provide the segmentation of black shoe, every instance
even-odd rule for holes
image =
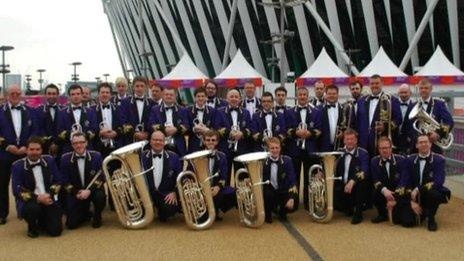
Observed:
[[[27,236],[31,238],[36,238],[40,235],[39,234],[36,230],[33,230],[29,229],[27,233]]]
[[[371,222],[377,224],[377,223],[381,223],[386,221],[389,219],[386,216],[382,215],[378,215],[377,217],[371,220]]]
[[[102,221],[101,217],[99,218],[94,218],[92,223],[92,227],[95,228],[100,228],[102,225]]]
[[[271,215],[265,217],[265,222],[271,224],[273,222],[272,217]]]
[[[437,231],[438,227],[436,222],[434,218],[430,218],[428,221],[428,230],[431,231]]]
[[[363,218],[362,214],[355,214],[352,219],[351,222],[351,224],[356,225],[354,224],[358,224],[362,222]]]
[[[6,222],[6,218],[0,218],[0,225],[2,225],[6,224],[7,220]]]

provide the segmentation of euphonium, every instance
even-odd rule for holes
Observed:
[[[209,168],[208,156],[214,153],[210,150],[204,150],[189,154],[183,157],[183,160],[189,161],[193,167],[193,171],[184,171],[179,174],[177,178],[177,187],[186,223],[190,228],[199,230],[209,228],[213,223],[216,216],[214,203],[211,188],[210,180],[219,175],[220,174],[210,175]]]
[[[140,160],[140,154],[144,146],[149,142],[145,141],[140,141],[126,146],[112,152],[103,162],[102,168],[106,178],[108,187],[114,203],[114,207],[118,216],[120,223],[126,228],[135,229],[144,227],[153,221],[154,215],[154,210],[149,191],[144,174],[152,170],[153,168],[143,171],[143,167]],[[121,168],[116,170],[110,175],[108,165],[112,160],[121,161]]]
[[[234,158],[233,160],[244,164],[246,168],[242,168],[236,171],[235,176],[235,180],[237,200],[240,218],[240,221],[249,227],[259,227],[264,223],[265,213],[262,186],[264,184],[269,184],[269,180],[264,182],[262,180],[262,173],[264,160],[269,157],[269,152],[256,152],[242,155]]]
[[[339,178],[334,178],[335,169],[337,158],[343,154],[343,152],[325,152],[321,153],[313,153],[317,156],[321,157],[323,162],[323,166],[317,164],[312,166],[309,170],[309,187],[308,191],[309,195],[309,213],[314,221],[323,223],[328,222],[331,220],[333,213],[333,192],[334,180]],[[324,174],[322,178],[318,175],[320,173]]]
[[[413,123],[413,127],[417,132],[422,133],[428,134],[432,132],[435,132],[441,128],[441,125],[430,115],[425,111],[419,103],[417,103],[410,112],[409,117],[410,120],[415,119]],[[454,141],[454,137],[452,133],[448,133],[448,135],[444,137],[441,137],[441,139],[436,141],[434,144],[445,150],[449,149]]]

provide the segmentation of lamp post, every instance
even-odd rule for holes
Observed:
[[[9,68],[9,65],[5,63],[5,52],[8,51],[12,50],[15,48],[12,46],[0,46],[0,51],[2,51],[2,63],[0,66],[0,73],[2,73],[2,88],[0,88],[0,93],[4,94],[1,91],[5,89],[6,75],[7,74],[10,72],[8,68]]]
[[[101,77],[95,77],[95,78],[97,85],[98,86],[101,82]]]
[[[79,66],[83,64],[80,62],[72,62],[74,63],[69,64],[73,66],[73,72],[71,80],[76,83],[79,79],[79,75],[77,73],[77,66]]]
[[[39,73],[39,77],[38,82],[40,87],[39,91],[41,92],[43,87],[43,83],[44,81],[42,77],[42,74],[47,70],[43,69],[38,69],[37,72]]]
[[[105,82],[108,82],[108,76],[110,76],[110,74],[109,73],[106,73],[102,75],[105,77]]]
[[[30,85],[31,79],[32,81],[31,75],[27,74],[26,76],[25,74],[26,87],[25,85],[26,89],[26,93],[30,92],[31,90],[31,83]]]

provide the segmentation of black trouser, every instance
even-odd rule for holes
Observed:
[[[375,206],[378,211],[378,216],[383,216],[388,218],[387,201],[385,197],[381,192],[380,190],[375,190],[373,194],[373,202]],[[405,200],[403,198],[400,198],[396,199],[396,204],[394,208],[393,207],[392,215],[393,223],[397,224],[401,224],[402,222],[401,213],[402,215],[402,210],[404,207]]]
[[[51,236],[57,236],[61,235],[62,229],[62,223],[61,219],[62,213],[61,209],[57,203],[47,206],[40,204],[33,200],[32,200],[24,204],[23,212],[22,215],[28,224],[28,229],[36,231],[39,229],[43,229]]]
[[[74,229],[78,227],[83,223],[88,220],[90,216],[89,211],[90,203],[93,203],[94,207],[94,211],[93,218],[95,220],[101,220],[101,214],[106,204],[106,197],[105,193],[103,189],[96,189],[91,191],[91,195],[85,200],[80,200],[76,199],[76,201],[74,205],[69,211],[67,219],[66,224],[69,229]]]
[[[264,204],[265,208],[265,213],[266,217],[271,217],[272,213],[272,212],[277,210],[279,214],[279,216],[285,216],[289,211],[286,207],[287,202],[290,198],[288,191],[283,191],[274,189],[271,184],[266,184],[268,185],[263,185]]]
[[[221,190],[222,196],[222,203],[220,207],[220,208],[224,213],[233,208],[233,207],[237,207],[237,200],[235,190],[234,192],[226,193],[222,193],[222,191]]]
[[[179,208],[178,204],[173,205],[165,202],[165,195],[158,191],[154,191],[152,196],[153,202],[155,207],[158,212],[158,217],[159,215],[160,220],[164,221],[169,217],[173,216],[174,215],[178,212]]]
[[[7,218],[9,214],[9,186],[11,175],[11,169],[12,165],[15,160],[2,160],[0,163],[0,169],[1,167],[0,174],[0,218]]]
[[[299,153],[295,156],[292,157],[292,161],[294,166],[296,177],[296,185],[300,195],[301,191],[300,191],[301,177],[301,168],[303,164],[303,200],[305,209],[309,209],[309,200],[308,189],[309,179],[308,175],[309,169],[312,165],[320,163],[319,162],[318,158],[311,155],[308,156],[306,151],[299,149]],[[299,196],[295,202],[294,210],[297,210],[299,206]]]
[[[352,190],[350,194],[344,192],[345,186],[346,184],[342,181],[337,180],[334,184],[334,208],[339,211],[343,212],[349,215],[353,214],[361,215],[364,208],[365,203],[369,194],[368,195],[367,183],[365,180],[359,181],[354,185]]]

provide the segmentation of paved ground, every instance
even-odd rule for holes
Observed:
[[[79,258],[106,260],[200,260],[280,260],[284,258],[295,260],[306,260],[312,258],[321,258],[327,260],[381,260],[393,259],[436,260],[464,260],[464,224],[462,220],[464,213],[464,201],[454,197],[450,203],[441,207],[437,218],[440,229],[434,233],[428,232],[425,226],[408,229],[387,224],[372,225],[368,219],[374,216],[374,211],[368,211],[362,224],[353,227],[343,215],[335,214],[333,220],[328,224],[318,224],[311,222],[307,213],[301,210],[289,216],[290,223],[283,224],[275,220],[273,224],[266,224],[257,230],[240,226],[236,210],[227,213],[222,222],[216,222],[208,231],[191,231],[185,226],[182,216],[178,216],[163,225],[157,221],[144,230],[131,231],[123,229],[119,224],[113,212],[105,211],[103,228],[94,229],[89,225],[74,231],[65,230],[61,237],[53,238],[42,235],[36,239],[29,239],[26,235],[26,223],[16,219],[14,209],[6,226],[0,226],[0,260],[75,260]]]

